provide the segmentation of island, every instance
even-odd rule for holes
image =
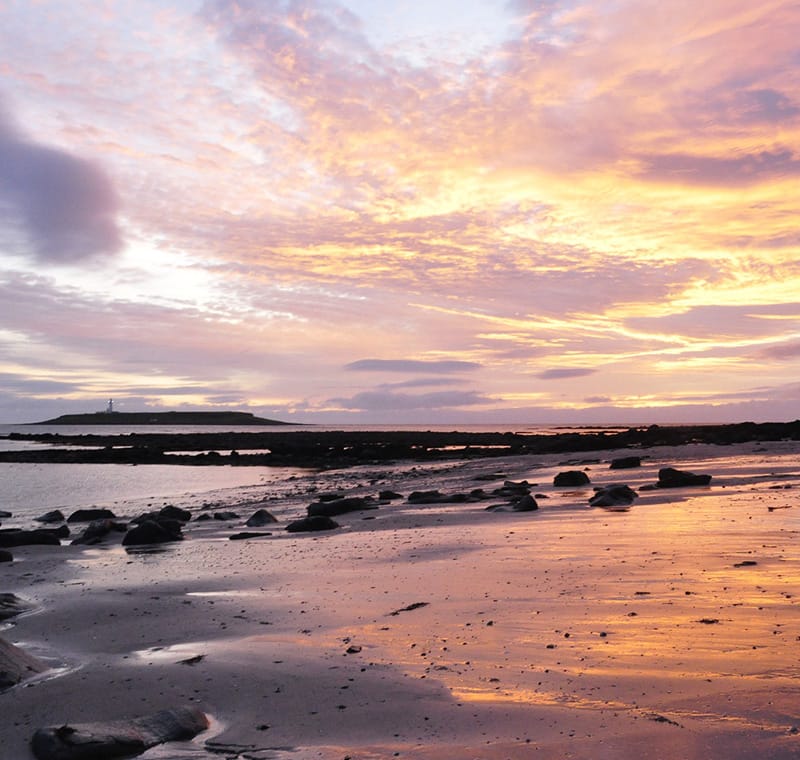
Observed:
[[[257,417],[247,412],[225,411],[178,411],[156,412],[121,412],[110,410],[98,411],[100,412],[63,415],[53,419],[29,424],[36,425],[123,425],[127,426],[146,425],[159,425],[163,426],[190,425],[194,426],[213,425],[243,426],[248,425],[271,426],[297,424]]]

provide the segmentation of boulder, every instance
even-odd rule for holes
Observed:
[[[13,562],[13,557],[12,553],[4,549],[0,549],[0,563],[9,562]]]
[[[278,522],[276,518],[268,511],[260,507],[244,524],[249,527],[261,527],[265,525]]]
[[[37,760],[99,760],[137,755],[154,746],[171,741],[188,741],[209,727],[209,721],[205,714],[197,708],[189,706],[163,710],[150,715],[129,720],[102,723],[64,724],[37,730],[32,738],[31,747]]]
[[[635,456],[626,456],[628,457],[615,458],[611,460],[610,469],[629,469],[641,467],[641,457]]]
[[[80,509],[73,512],[67,519],[67,523],[80,522],[89,522],[100,519],[115,519],[116,515],[111,510],[103,508],[90,508],[86,509]]]
[[[297,532],[311,532],[332,530],[338,528],[339,524],[329,517],[324,515],[311,515],[295,521],[286,526],[286,531],[294,533]]]
[[[556,475],[552,484],[557,487],[571,487],[588,485],[591,481],[584,471],[575,470],[562,472]]]
[[[30,545],[51,545],[56,546],[60,545],[60,539],[56,532],[44,529],[25,530],[21,529],[2,529],[0,532],[0,547],[6,548]]]
[[[177,520],[185,523],[191,521],[192,513],[188,510],[177,507],[173,505],[166,505],[158,512],[158,516],[161,518]]]
[[[308,516],[321,515],[332,517],[356,511],[371,510],[379,508],[373,502],[372,497],[348,497],[326,501],[322,501],[310,504],[307,508]]]
[[[94,545],[100,542],[112,532],[123,533],[127,530],[127,525],[108,519],[91,521],[81,534],[71,541],[71,545]]]
[[[44,514],[39,517],[35,518],[35,521],[48,524],[50,523],[65,522],[65,516],[60,510],[56,509],[48,512]]]
[[[696,474],[667,467],[659,470],[659,477],[656,486],[659,488],[673,488],[689,486],[707,486],[710,482],[713,476],[705,474]]]
[[[246,540],[251,539],[271,536],[273,534],[269,532],[239,532],[229,536],[229,540]]]
[[[597,507],[614,507],[629,506],[639,495],[627,485],[614,484],[601,488],[597,488],[594,496],[589,499],[590,506]]]
[[[538,505],[534,497],[529,494],[526,494],[512,504],[512,511],[517,512],[524,512],[538,510]]]
[[[147,520],[128,530],[122,541],[123,546],[150,545],[183,540],[180,523],[174,524],[178,521],[163,521]]]
[[[381,490],[378,495],[379,500],[384,501],[390,501],[404,498],[403,495],[394,491],[390,490]]]
[[[239,519],[239,515],[232,511],[222,511],[218,512],[213,512],[213,519],[221,521],[227,521]]]
[[[0,510],[0,519],[11,518],[13,515],[13,513],[9,511],[4,510]]]

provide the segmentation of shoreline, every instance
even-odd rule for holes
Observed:
[[[593,451],[602,452],[617,449],[646,449],[659,446],[677,446],[698,443],[725,445],[800,439],[800,421],[782,423],[740,423],[725,425],[689,425],[636,427],[625,430],[539,434],[448,431],[336,431],[294,430],[282,432],[157,433],[99,434],[11,433],[0,441],[46,443],[49,448],[0,451],[0,462],[59,463],[171,464],[193,466],[263,466],[339,468],[370,462],[451,460]]]
[[[26,745],[36,727],[127,718],[183,703],[197,704],[215,719],[215,728],[192,741],[149,750],[141,758],[369,759],[395,756],[435,760],[515,758],[790,758],[798,752],[794,643],[800,624],[794,597],[798,568],[791,517],[800,477],[800,442],[728,444],[644,448],[641,468],[610,471],[609,460],[627,449],[417,463],[373,463],[301,476],[283,498],[263,503],[279,520],[264,538],[230,542],[258,500],[213,505],[240,514],[229,521],[189,521],[185,540],[155,550],[127,551],[114,539],[94,547],[25,547],[14,550],[16,562],[1,567],[5,590],[37,604],[37,611],[12,619],[2,635],[37,656],[72,668],[1,692],[0,701],[12,730],[5,751],[16,760],[32,757]],[[325,491],[359,498],[390,488],[406,498],[337,517],[341,528],[320,534],[292,535],[283,529]],[[483,486],[489,494],[506,480],[530,482],[540,509],[526,513],[486,511],[497,496],[472,502],[408,503],[409,492],[436,489],[446,495]],[[628,482],[640,495],[625,513],[588,508],[593,487]],[[714,475],[709,487],[643,491],[667,465]],[[588,471],[590,485],[557,489],[552,477],[564,468]]]

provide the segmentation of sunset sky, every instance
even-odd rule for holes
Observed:
[[[659,0],[90,0],[0,0],[0,422],[21,422],[104,407],[111,396],[118,410],[224,408],[295,421],[333,423],[696,422],[797,419],[800,414],[800,11],[797,0]]]

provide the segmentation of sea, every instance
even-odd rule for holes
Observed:
[[[273,493],[284,489],[303,472],[297,468],[161,465],[80,464],[0,463],[0,511],[11,512],[11,518],[0,518],[3,527],[30,527],[31,519],[58,508],[66,515],[79,508],[106,507],[118,514],[134,513],[138,510],[160,507],[168,503],[195,505],[199,503],[234,501],[268,489]],[[588,427],[566,426],[509,425],[295,426],[159,426],[56,426],[11,424],[0,426],[0,451],[50,447],[48,443],[8,440],[10,433],[34,434],[49,433],[67,435],[150,433],[186,434],[208,432],[290,432],[298,430],[333,431],[376,431],[399,430],[506,432],[537,434],[624,430],[629,426]]]

